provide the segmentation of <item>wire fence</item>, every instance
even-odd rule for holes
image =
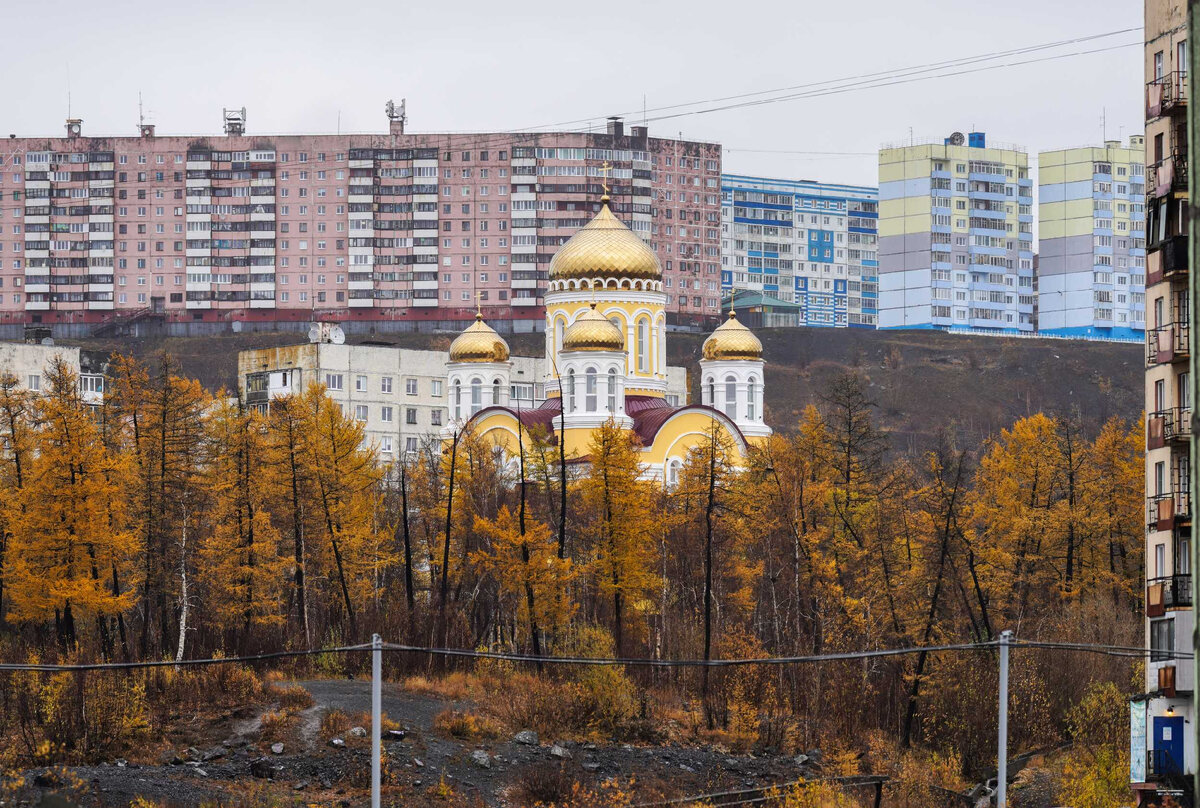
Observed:
[[[382,643],[381,651],[447,658],[480,659],[544,665],[668,668],[720,668],[759,665],[794,665],[900,657],[914,654],[976,652],[997,649],[1001,644],[998,639],[984,642],[920,646],[796,656],[725,659],[598,658],[589,657],[532,655],[480,650],[387,643]],[[249,655],[197,659],[67,664],[30,663],[0,663],[0,672],[77,672],[219,665],[235,663],[241,664],[328,654],[347,654],[373,651],[372,643],[292,650]],[[1015,640],[1009,643],[1009,648],[1077,652],[1124,658],[1143,658],[1159,661],[1193,659],[1193,652],[1124,646],[1050,641]]]

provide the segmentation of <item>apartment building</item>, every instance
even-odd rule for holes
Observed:
[[[1102,147],[1087,147],[1041,152],[1038,157],[1038,213],[1039,219],[1038,332],[1056,336],[1114,339],[1141,342],[1145,339],[1145,140],[1143,135],[1132,135],[1125,146],[1119,141],[1106,141]]]
[[[1131,781],[1140,806],[1161,806],[1165,794],[1192,796],[1191,774],[1196,771],[1195,714],[1192,705],[1195,685],[1192,660],[1171,657],[1171,652],[1191,650],[1194,624],[1191,533],[1193,504],[1191,446],[1193,407],[1189,369],[1192,314],[1188,304],[1188,230],[1189,226],[1187,136],[1189,96],[1187,27],[1189,5],[1175,0],[1145,0],[1145,128],[1147,275],[1145,410],[1147,414],[1146,445],[1146,645],[1152,650],[1146,665],[1146,693],[1131,703]]]
[[[24,324],[45,324],[60,334],[82,335],[129,320],[150,320],[172,333],[208,333],[232,327],[305,329],[312,320],[339,320],[349,332],[461,328],[479,306],[501,331],[541,329],[547,266],[556,248],[594,215],[607,184],[615,213],[655,248],[662,264],[671,320],[697,326],[719,316],[720,145],[650,136],[647,129],[611,120],[606,132],[409,134],[395,117],[387,134],[327,135],[247,134],[244,114],[226,112],[225,135],[160,136],[147,124],[138,137],[85,137],[81,120],[69,120],[65,137],[10,137],[0,147],[0,331],[16,337]]]
[[[98,406],[103,403],[106,388],[109,356],[108,352],[82,349],[78,347],[49,344],[18,342],[0,342],[0,374],[10,374],[16,378],[19,387],[40,395],[48,390],[48,369],[56,358],[61,358],[78,378],[78,384],[81,400],[88,405]]]
[[[332,344],[323,341],[303,344],[246,350],[238,354],[238,388],[247,405],[266,410],[274,397],[299,393],[315,382],[324,385],[330,398],[364,425],[366,438],[386,461],[402,451],[413,452],[439,437],[439,432],[448,422],[447,374],[448,351],[404,349],[382,344]],[[511,408],[535,409],[545,402],[546,357],[513,356],[509,390],[499,392],[498,398]],[[685,367],[667,367],[667,400],[674,405],[686,404],[688,379]]]
[[[926,328],[994,333],[1032,333],[1034,329],[1033,200],[1027,153],[1018,146],[988,146],[985,133],[975,131],[966,136],[956,132],[941,142],[888,147],[879,152],[879,328]]]
[[[783,301],[800,304],[799,324],[813,326],[875,328],[877,316],[878,278],[877,242],[878,194],[877,188],[726,174],[721,177],[721,288],[724,296],[743,290],[762,292]]]

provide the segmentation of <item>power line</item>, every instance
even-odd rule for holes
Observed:
[[[888,81],[871,81],[855,82],[831,89],[792,94],[770,98],[743,102],[649,118],[648,121],[659,121],[755,106],[759,106],[795,100],[821,97],[845,93],[912,83],[941,78],[953,77],[1086,55],[1105,52],[1135,46],[1141,47],[1144,43],[1138,41],[1111,46],[1006,63],[943,73],[929,76],[903,77]]]
[[[12,663],[0,663],[0,672],[81,672],[105,670],[125,670],[170,667],[204,666],[209,665],[263,661],[274,659],[299,657],[329,653],[347,653],[373,650],[371,644],[331,647],[327,648],[272,652],[254,655],[231,657],[220,657],[174,661],[170,660],[154,660],[133,662],[74,664]]]
[[[731,95],[615,113],[620,116],[634,115],[651,111],[661,111],[770,94],[817,87],[864,79],[871,79],[923,72],[968,64],[1091,41],[1142,30],[1142,25],[1101,33],[1010,49],[903,67],[772,89],[752,91]],[[545,126],[530,127],[535,129],[598,121],[601,117],[575,119]]]

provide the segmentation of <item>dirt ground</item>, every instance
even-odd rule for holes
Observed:
[[[26,784],[12,795],[11,805],[128,806],[139,798],[157,805],[196,808],[203,806],[315,805],[346,806],[367,804],[370,738],[353,730],[339,736],[345,745],[336,745],[321,736],[322,717],[333,709],[354,717],[371,709],[369,681],[315,680],[299,682],[313,695],[314,705],[300,712],[280,753],[272,751],[271,737],[263,737],[260,711],[240,711],[213,726],[197,727],[196,739],[212,738],[215,730],[229,731],[221,743],[203,744],[183,733],[172,738],[176,748],[155,765],[110,761],[99,765],[23,772]],[[406,692],[388,683],[383,691],[383,711],[401,730],[385,737],[384,805],[445,805],[512,806],[524,804],[512,786],[532,769],[554,767],[574,782],[592,785],[635,777],[647,798],[769,786],[812,775],[813,771],[787,756],[736,756],[711,748],[578,743],[541,737],[535,746],[508,736],[480,743],[462,742],[434,729],[434,718],[449,706],[460,710],[471,705]]]

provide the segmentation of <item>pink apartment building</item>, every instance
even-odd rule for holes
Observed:
[[[312,320],[336,320],[352,331],[454,328],[473,315],[477,301],[492,324],[507,330],[539,330],[543,322],[542,296],[551,255],[597,211],[604,181],[609,184],[614,211],[659,252],[674,322],[699,325],[719,314],[721,148],[718,144],[649,137],[645,127],[629,127],[614,119],[605,133],[405,134],[398,120],[387,134],[279,136],[232,133],[218,136],[160,137],[147,125],[139,137],[85,137],[79,121],[68,121],[66,138],[9,138],[0,145],[0,336],[17,336],[25,326],[47,326],[60,335],[83,336],[134,325],[193,335],[236,328],[304,328]]]

